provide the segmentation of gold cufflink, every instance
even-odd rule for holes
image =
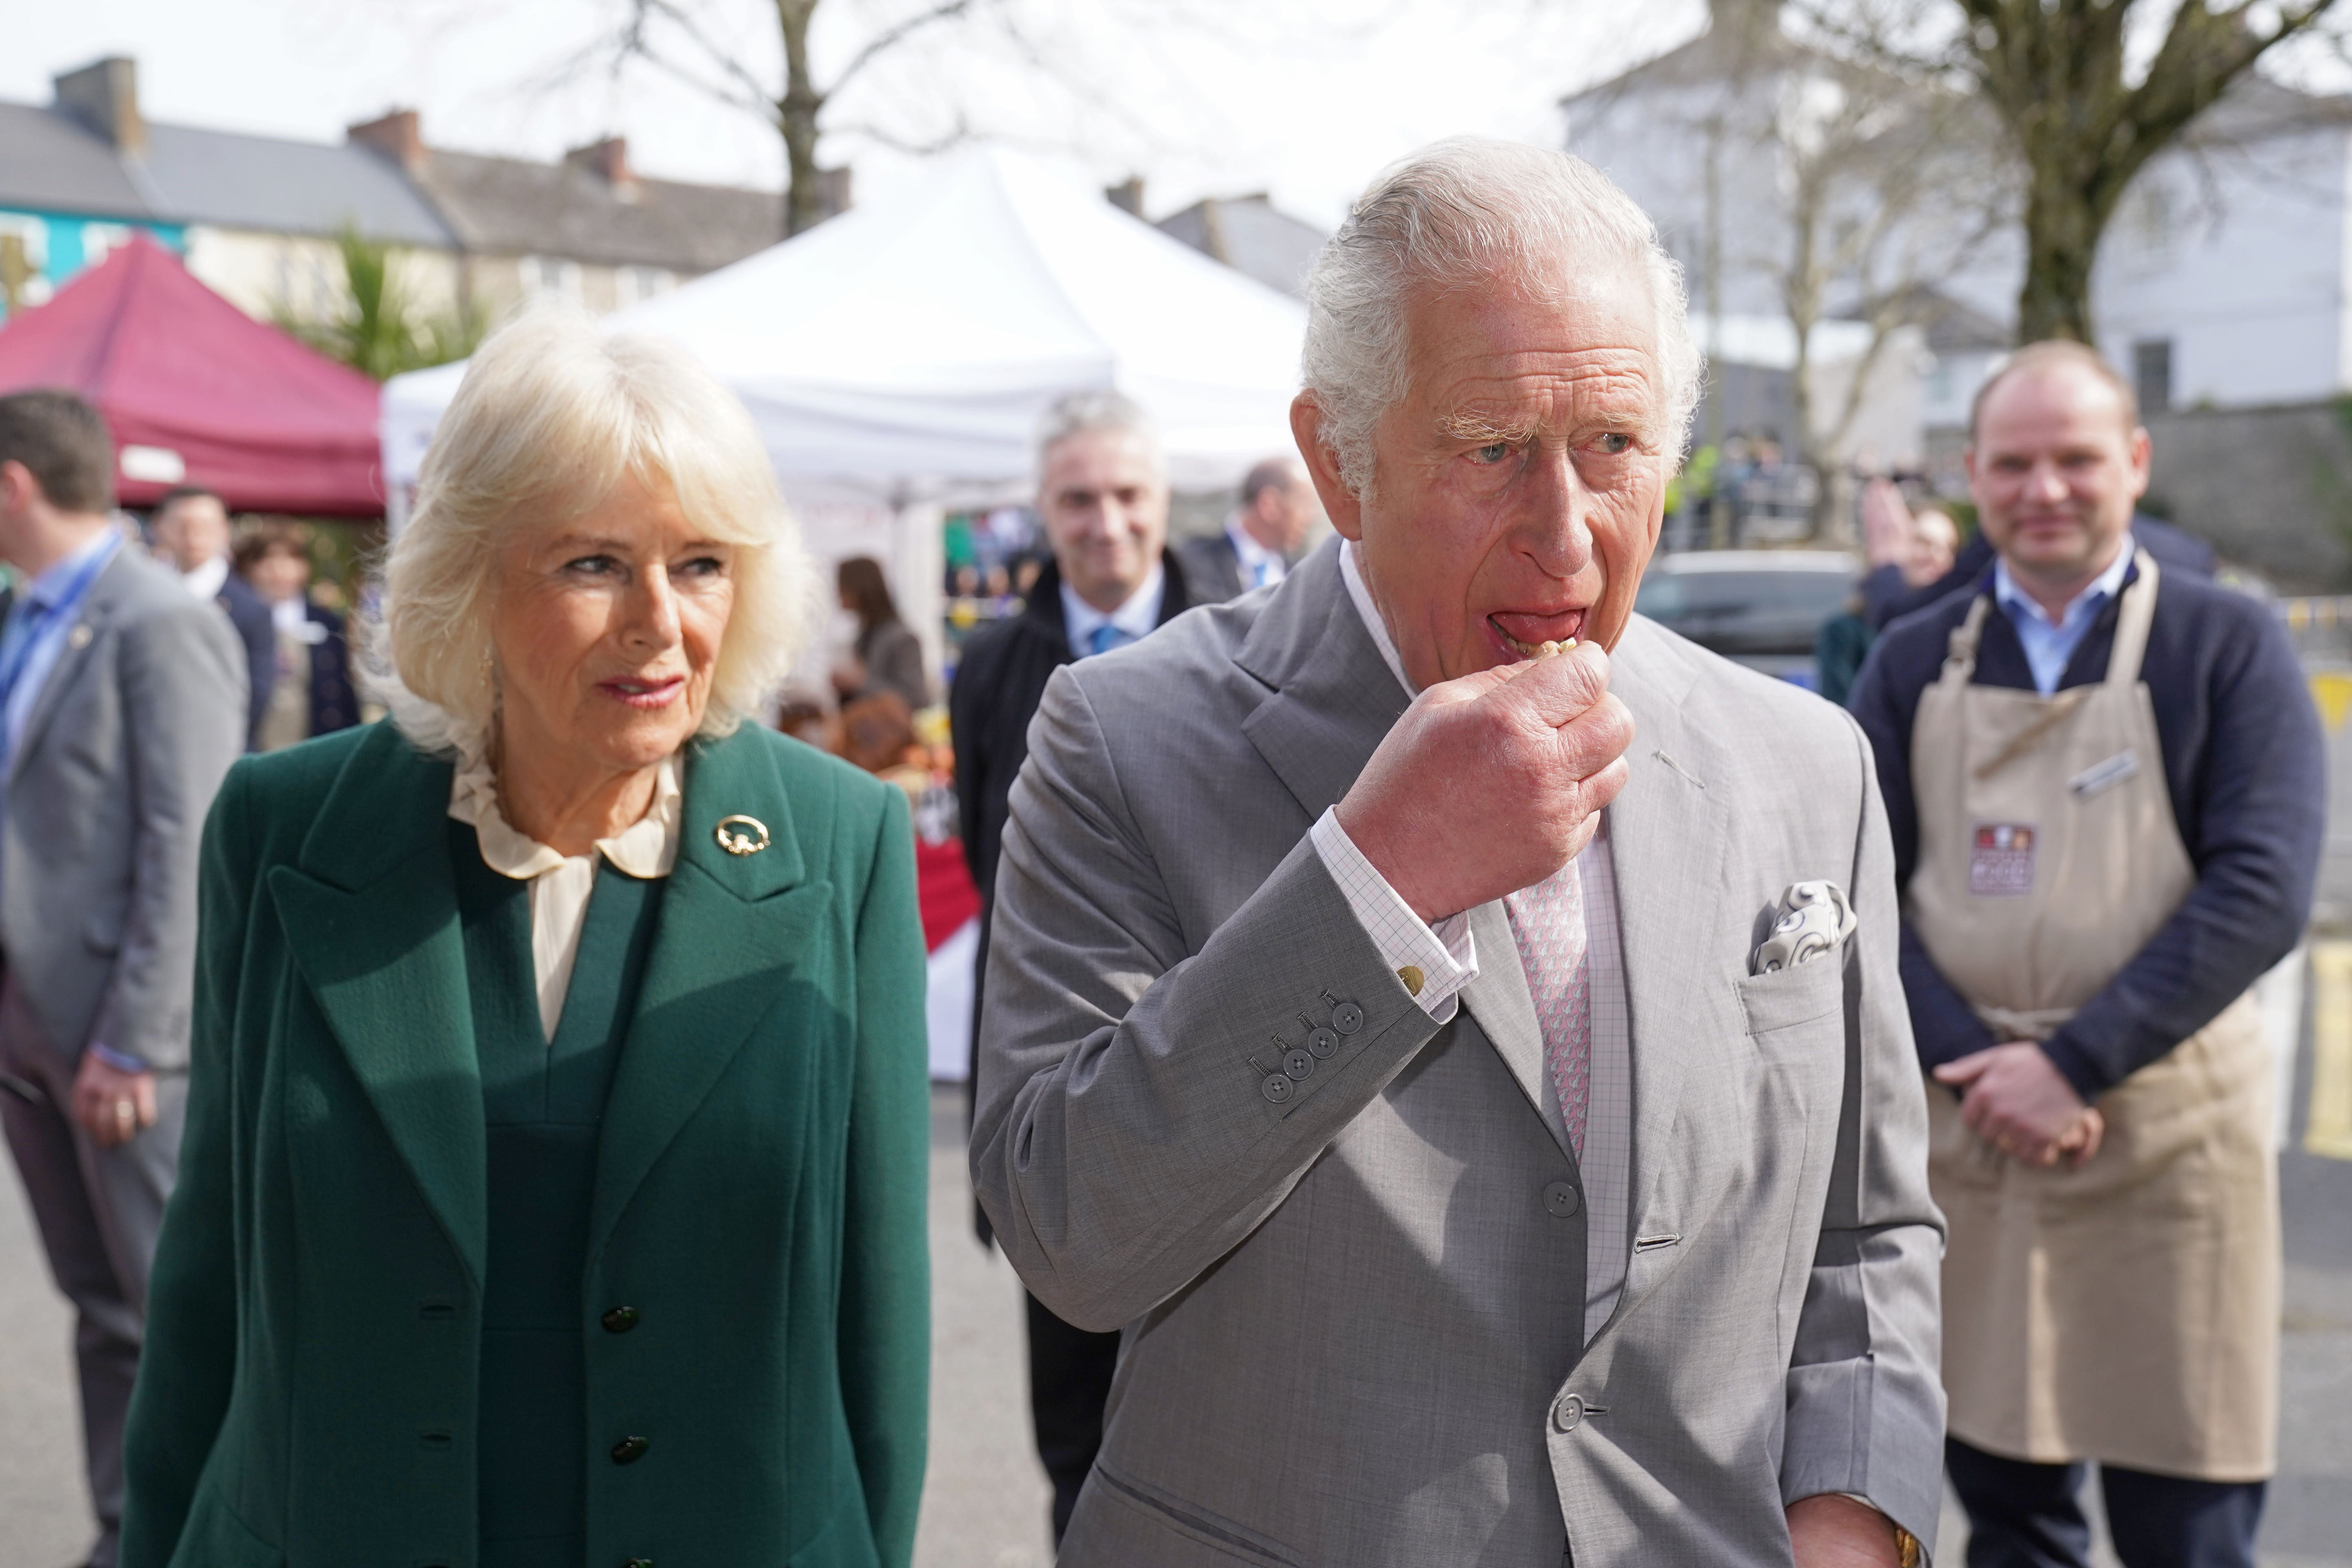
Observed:
[[[1397,970],[1398,976],[1412,995],[1418,996],[1424,984],[1424,974],[1418,966],[1405,965]]]
[[[748,816],[731,815],[721,819],[716,826],[714,836],[719,846],[729,854],[740,857],[759,853],[770,846],[771,838],[768,827],[757,819]]]

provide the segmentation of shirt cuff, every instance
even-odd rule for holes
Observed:
[[[138,1057],[113,1049],[101,1043],[92,1041],[88,1047],[89,1052],[108,1067],[119,1072],[134,1075],[144,1074],[152,1070],[150,1064]]]
[[[1457,913],[1432,925],[1421,920],[1354,844],[1328,808],[1309,830],[1312,844],[1368,936],[1426,1014],[1438,1023],[1449,1022],[1456,1012],[1458,993],[1478,975],[1477,961],[1467,913]],[[1412,973],[1419,973],[1421,984],[1414,986]]]

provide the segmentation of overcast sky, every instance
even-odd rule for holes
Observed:
[[[992,24],[944,26],[874,68],[837,100],[829,121],[925,145],[967,126],[1068,160],[1105,184],[1140,172],[1154,217],[1203,195],[1269,190],[1279,203],[1328,226],[1380,165],[1441,134],[1477,132],[1557,143],[1557,99],[1692,36],[1704,20],[1704,0],[1002,0],[1023,19],[1017,40]],[[0,64],[0,99],[46,103],[50,76],[110,52],[136,57],[151,119],[323,140],[394,106],[420,108],[430,143],[545,158],[610,131],[625,134],[641,173],[726,183],[780,184],[782,159],[772,131],[647,68],[614,73],[581,59],[625,10],[625,0],[79,0],[13,7]],[[740,63],[764,79],[777,71],[770,0],[687,0]],[[824,0],[816,47],[824,78],[891,17],[925,7],[913,0]],[[854,164],[861,195],[877,195],[905,178],[913,159],[854,133],[830,136],[820,158]]]

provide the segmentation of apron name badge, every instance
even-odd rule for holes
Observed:
[[[2031,824],[1978,824],[1974,830],[1970,850],[1969,885],[1971,895],[1990,897],[2021,897],[2032,894],[2036,830]]]
[[[2127,749],[2076,774],[2067,782],[2069,789],[2079,799],[2087,799],[2137,775],[2139,766],[2135,752]]]

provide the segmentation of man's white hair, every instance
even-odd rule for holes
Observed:
[[[1373,433],[1379,420],[1407,391],[1406,311],[1422,291],[1493,288],[1497,282],[1551,294],[1566,279],[1630,268],[1646,281],[1657,312],[1656,347],[1667,437],[1677,459],[1700,394],[1702,359],[1689,333],[1682,274],[1648,216],[1593,165],[1567,153],[1496,139],[1462,137],[1437,142],[1383,171],[1320,252],[1307,279],[1308,320],[1303,358],[1303,383],[1321,411],[1321,441],[1336,454],[1343,480],[1353,493],[1368,496],[1374,473]]]
[[[1047,458],[1057,445],[1082,432],[1097,431],[1128,435],[1140,444],[1154,472],[1165,476],[1165,460],[1155,423],[1148,412],[1135,400],[1115,389],[1086,389],[1065,395],[1048,408],[1039,425],[1036,447],[1038,474],[1042,479]]]

